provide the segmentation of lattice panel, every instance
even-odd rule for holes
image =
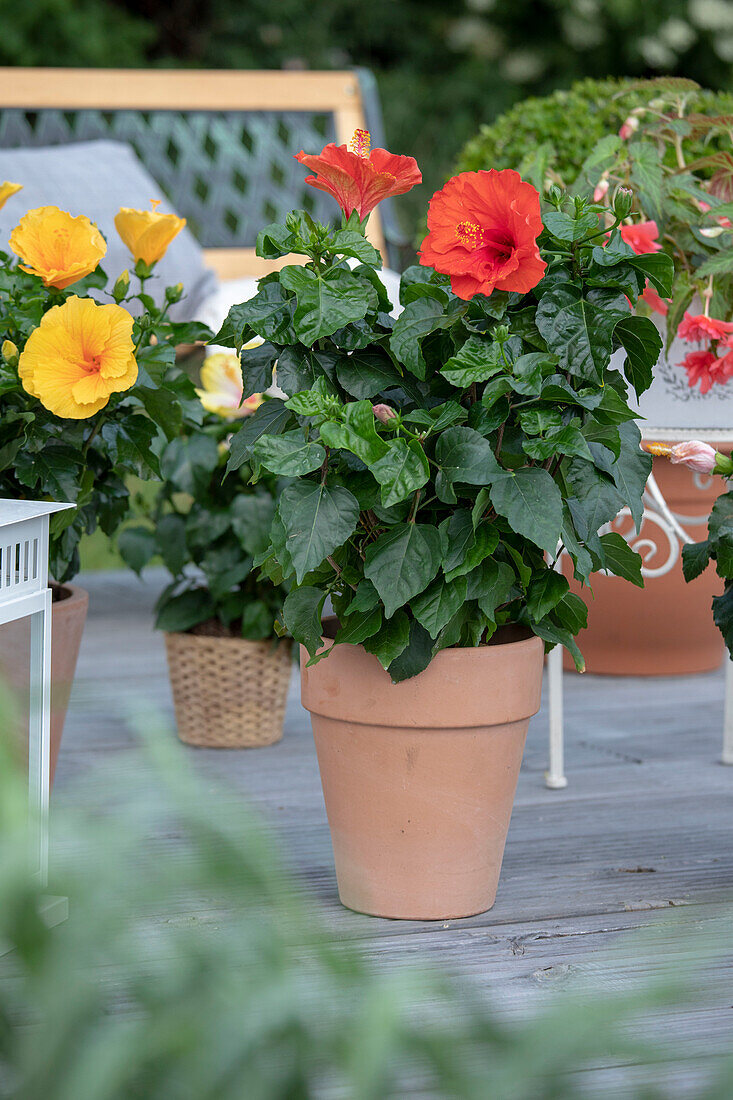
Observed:
[[[216,112],[60,110],[44,109],[34,111],[8,108],[0,111],[0,148],[35,147],[101,139],[127,141],[180,215],[185,216],[191,229],[203,247],[253,247],[262,225],[282,218],[292,207],[304,208],[328,225],[334,221],[338,209],[329,197],[303,184],[305,172],[292,155],[301,149],[318,152],[326,142],[335,140],[332,116],[307,112]]]

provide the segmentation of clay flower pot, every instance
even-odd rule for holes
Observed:
[[[679,555],[668,572],[646,577],[643,590],[615,577],[595,573],[591,578],[592,593],[572,580],[572,567],[566,560],[563,568],[572,588],[588,606],[588,626],[577,638],[589,673],[641,676],[682,675],[711,671],[720,666],[724,651],[722,638],[712,619],[711,599],[722,592],[724,586],[712,563],[697,580],[685,583]],[[653,474],[672,512],[683,518],[682,525],[695,540],[706,538],[708,517],[714,502],[724,488],[722,479],[696,474],[684,466],[671,464],[666,458],[653,458]],[[645,559],[649,570],[663,568],[674,548],[662,529],[650,519],[646,521],[638,541],[630,519],[615,527],[627,536]],[[565,653],[565,669],[573,670],[572,659]],[[643,541],[648,539],[654,541],[656,552]]]
[[[60,589],[61,598],[54,600],[52,610],[51,677],[51,744],[50,777],[53,785],[56,766],[88,608],[89,597],[87,591],[75,585],[65,584]],[[27,738],[28,674],[30,654],[30,621],[25,619],[7,625],[0,630],[0,671],[10,686],[18,693],[21,724],[17,736],[25,749]]]
[[[493,906],[529,720],[540,706],[543,656],[543,641],[519,628],[506,628],[496,643],[477,648],[443,650],[419,676],[394,685],[375,657],[359,646],[341,644],[326,658],[308,669],[306,652],[301,650],[302,704],[310,711],[332,841],[340,899],[347,908],[389,918],[434,920],[470,916]]]

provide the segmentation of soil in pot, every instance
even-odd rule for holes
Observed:
[[[165,638],[173,700],[179,737],[187,744],[206,748],[251,748],[273,744],[281,739],[292,669],[292,649],[289,641],[253,641],[237,636],[215,619],[184,633],[166,633]]]
[[[566,560],[564,570],[574,592],[581,596],[588,608],[588,626],[577,638],[588,672],[599,674],[632,675],[682,675],[710,671],[718,667],[723,659],[723,643],[712,617],[712,597],[722,592],[723,584],[712,563],[700,577],[688,584],[683,577],[681,561],[678,556],[669,572],[646,578],[643,590],[617,577],[595,574],[591,578],[592,593],[572,580],[572,565]],[[672,512],[683,518],[682,525],[692,538],[705,539],[707,518],[723,484],[720,478],[704,478],[680,465],[672,465],[667,459],[654,457],[653,473]],[[662,568],[674,549],[663,530],[649,519],[645,522],[641,538],[653,540],[657,548],[652,557],[649,546],[637,542],[631,522],[625,519],[618,529],[629,536],[651,569]],[[566,652],[564,660],[566,670],[575,668]]]
[[[51,750],[50,777],[53,782],[88,608],[88,592],[75,585],[52,585],[53,598],[52,615],[51,671],[52,675],[51,698]],[[27,744],[30,643],[30,620],[26,618],[0,627],[0,673],[18,696],[18,741],[25,755]]]
[[[338,645],[328,657],[308,669],[308,655],[301,650],[302,700],[311,717],[332,840],[340,898],[346,907],[368,914],[392,918],[434,920],[467,916],[488,910],[494,903],[529,718],[539,709],[544,646],[541,640],[518,628],[507,628],[484,647],[442,650],[422,674],[394,686],[376,659],[360,646]]]

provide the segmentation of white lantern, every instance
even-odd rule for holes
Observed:
[[[34,872],[46,885],[48,868],[48,815],[50,784],[51,614],[52,594],[48,584],[49,525],[51,514],[76,506],[63,503],[0,499],[0,625],[30,616],[30,693],[28,759],[29,775],[29,817],[35,832],[33,839]]]

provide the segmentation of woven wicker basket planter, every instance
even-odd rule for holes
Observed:
[[[247,748],[273,744],[282,738],[284,717],[292,669],[291,644],[286,639],[273,648],[272,642],[168,632],[165,636],[174,705],[179,737],[186,744],[210,748]]]

